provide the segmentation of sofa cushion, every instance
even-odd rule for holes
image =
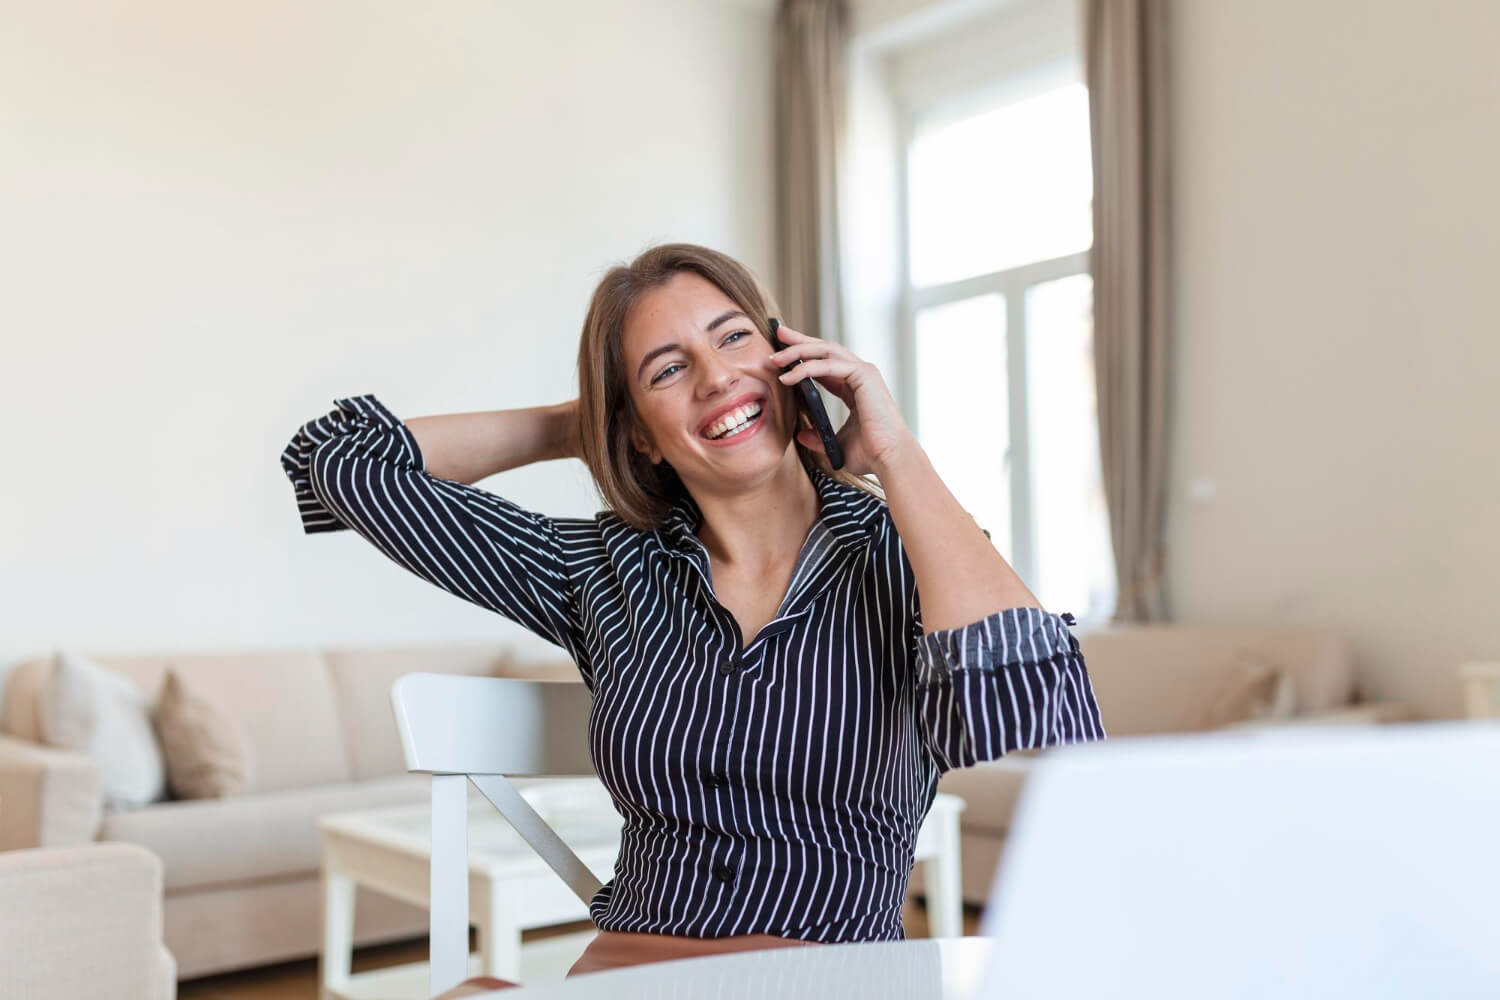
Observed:
[[[237,719],[225,709],[181,679],[176,670],[169,670],[153,712],[166,762],[169,782],[174,797],[180,799],[222,798],[245,793],[251,785],[253,762],[250,748]]]
[[[360,780],[405,773],[405,765],[390,698],[391,686],[404,674],[422,672],[577,681],[579,677],[575,664],[554,649],[551,654],[533,654],[527,646],[491,644],[446,644],[372,648],[334,648],[325,653],[337,698],[353,778]]]
[[[1289,673],[1284,669],[1256,656],[1245,654],[1225,677],[1222,686],[1199,716],[1198,729],[1213,729],[1253,722],[1284,722],[1293,717],[1295,710],[1295,686]]]
[[[49,746],[81,751],[98,763],[101,799],[106,809],[139,807],[166,797],[165,767],[145,695],[126,678],[68,650],[58,650],[40,692],[39,713],[42,741]]]
[[[954,769],[945,773],[939,783],[938,792],[960,796],[965,802],[965,809],[960,815],[960,825],[965,830],[981,830],[999,834],[1007,831],[1032,759],[1032,755],[1020,756],[1009,754],[999,760],[982,762],[971,767]]]
[[[97,661],[128,676],[154,699],[171,667],[194,689],[233,712],[250,744],[256,770],[251,792],[269,792],[351,781],[332,681],[324,657],[315,651],[275,650],[262,652],[95,657]]]
[[[107,816],[98,835],[101,840],[139,844],[163,859],[166,891],[269,878],[286,878],[318,872],[320,862],[317,820],[322,814],[428,801],[431,781],[424,775],[404,775],[394,778],[292,790],[227,799],[169,802]]]
[[[1211,704],[1226,682],[1250,657],[1277,665],[1292,678],[1298,712],[1326,711],[1349,703],[1353,695],[1354,667],[1350,647],[1338,634],[1310,629],[1229,628],[1149,625],[1145,626],[1115,626],[1079,632],[1079,639],[1105,727],[1110,736],[1190,731],[1199,727],[1205,707]]]

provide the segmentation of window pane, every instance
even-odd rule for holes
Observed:
[[[1003,296],[993,293],[918,311],[915,324],[918,437],[940,477],[1004,555],[1011,551],[1010,454],[1006,336],[1006,302]]]
[[[909,158],[909,212],[912,282],[918,286],[951,281],[1087,250],[1092,243],[1092,182],[1087,92],[1083,84],[1072,84],[960,121],[920,132],[913,140]]]
[[[1037,573],[1035,592],[1044,605],[1054,611],[1071,611],[1082,620],[1100,621],[1113,613],[1115,593],[1113,563],[1098,446],[1098,425],[1092,339],[1092,279],[1087,273],[1033,286],[1026,296],[1026,319],[1032,513]]]

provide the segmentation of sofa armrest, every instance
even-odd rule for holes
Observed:
[[[1367,702],[1351,704],[1326,711],[1300,714],[1285,719],[1265,720],[1253,720],[1233,724],[1225,728],[1248,728],[1253,729],[1289,726],[1368,725],[1414,721],[1418,716],[1408,707],[1399,703]]]
[[[47,1000],[97,997],[127,1000],[171,1000],[175,995],[175,964],[163,945],[162,866],[157,857],[140,847],[122,844],[91,844],[68,847],[18,850],[0,853],[0,968],[0,996]]]
[[[0,851],[92,842],[100,826],[102,806],[98,765],[84,753],[47,747],[7,736],[0,736]]]

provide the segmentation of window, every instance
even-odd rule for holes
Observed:
[[[929,109],[910,115],[906,155],[908,335],[916,432],[944,480],[1048,609],[1073,612],[1083,621],[1102,621],[1114,611],[1114,572],[1100,468],[1092,347],[1092,282],[1088,270],[1092,190],[1087,91],[1075,80],[1019,95],[1013,92],[955,118]]]

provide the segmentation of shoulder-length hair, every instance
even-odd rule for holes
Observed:
[[[768,318],[780,315],[776,301],[749,269],[726,254],[695,244],[671,243],[650,247],[628,264],[611,267],[595,289],[583,324],[578,357],[580,440],[582,456],[605,506],[639,531],[657,529],[674,504],[688,494],[685,486],[666,460],[654,464],[632,444],[632,430],[644,431],[630,394],[623,356],[623,326],[631,307],[646,293],[663,285],[679,272],[693,272],[712,283],[742,309],[762,336],[771,341]],[[804,469],[820,469],[832,478],[883,499],[882,491],[868,479],[831,468],[825,456],[793,440]],[[811,426],[799,407],[799,426]]]

